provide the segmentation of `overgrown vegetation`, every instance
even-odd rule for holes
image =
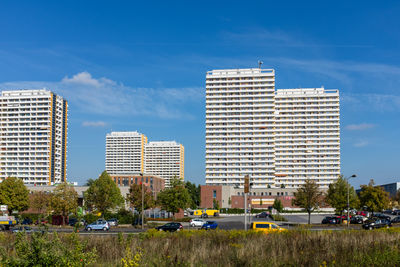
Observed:
[[[9,233],[0,233],[1,265],[6,266],[208,266],[338,266],[400,266],[400,233],[399,229],[371,231],[311,231],[302,229],[279,233],[266,234],[250,231],[201,231],[197,230],[174,233],[166,233],[153,230],[137,235],[101,236],[97,235],[55,234],[14,235]]]

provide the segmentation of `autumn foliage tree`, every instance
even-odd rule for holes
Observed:
[[[29,197],[29,207],[40,214],[46,213],[47,212],[49,207],[50,207],[51,197],[52,199],[52,194],[41,191],[36,191],[38,192],[33,192]]]
[[[142,185],[134,184],[132,184],[129,189],[129,195],[127,196],[127,200],[137,211],[142,212]],[[143,186],[144,199],[143,204],[144,202],[144,208],[145,210],[150,208],[154,206],[154,200],[152,194],[147,190],[145,186]]]
[[[308,224],[310,224],[311,214],[311,213],[321,205],[323,198],[323,194],[319,189],[318,185],[313,180],[309,179],[308,178],[302,186],[298,188],[297,192],[294,193],[294,197],[296,197],[292,200],[292,204],[300,207],[304,209],[308,214]]]
[[[69,214],[73,212],[76,212],[76,210],[78,206],[78,195],[73,186],[67,184],[67,183],[63,183],[59,185],[54,189],[51,199],[51,210],[52,208],[54,214],[61,215],[62,217],[62,222],[64,225],[65,221],[65,217]]]

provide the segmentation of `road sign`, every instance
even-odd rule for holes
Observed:
[[[0,205],[0,210],[3,211],[7,211],[8,210],[8,206],[6,205]]]

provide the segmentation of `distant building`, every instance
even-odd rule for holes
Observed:
[[[134,184],[140,185],[143,179],[143,185],[148,188],[149,191],[154,192],[155,196],[159,192],[163,190],[165,186],[165,181],[163,178],[152,175],[144,175],[143,177],[140,175],[111,175],[111,177],[118,186],[130,186]]]
[[[67,181],[67,157],[68,103],[66,100],[50,91],[42,89],[40,90],[24,90],[2,91],[0,97],[0,179],[3,180],[8,177],[15,177],[20,178],[28,185],[50,185]]]
[[[141,173],[145,176],[155,176],[164,179],[166,188],[170,185],[170,180],[175,177],[184,180],[184,146],[174,141],[154,141],[149,143],[146,135],[136,132],[112,132],[106,135],[106,171],[113,177],[125,177],[120,184],[126,183],[130,184],[130,180],[126,177],[139,177]]]
[[[147,137],[143,134],[139,133],[135,131],[136,132],[112,132],[106,135],[106,159],[105,164],[106,170],[109,175],[126,175],[139,174],[144,172],[144,157],[145,145],[147,142]]]
[[[313,180],[324,190],[340,176],[340,116],[339,91],[321,88],[275,89],[275,70],[254,68],[252,69],[233,69],[213,70],[206,73],[206,171],[205,176],[207,185],[220,185],[243,186],[244,176],[249,175],[254,188],[299,188],[308,178]]]
[[[153,142],[149,142],[145,147],[145,175],[155,175],[161,177],[165,179],[165,186],[168,187],[170,186],[170,182],[172,178],[184,179],[184,149],[183,145],[178,143],[174,141],[157,141]]]

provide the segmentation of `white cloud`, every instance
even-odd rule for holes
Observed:
[[[344,128],[351,131],[364,130],[370,129],[376,127],[376,125],[374,124],[363,123],[359,124],[354,124],[348,125]]]
[[[364,147],[370,144],[368,141],[364,140],[362,140],[358,141],[359,142],[353,144],[354,147]]]
[[[46,88],[57,93],[66,98],[73,107],[77,108],[81,111],[95,114],[112,115],[151,116],[170,119],[168,118],[192,119],[193,115],[189,113],[192,106],[197,103],[202,103],[205,93],[203,88],[138,88],[130,87],[103,77],[98,79],[94,78],[89,72],[82,72],[72,76],[72,78],[64,77],[60,82],[33,82],[29,81],[0,83],[0,90],[13,89],[31,89]]]
[[[108,124],[106,122],[102,121],[84,121],[82,124],[82,126],[87,127],[104,127]]]

